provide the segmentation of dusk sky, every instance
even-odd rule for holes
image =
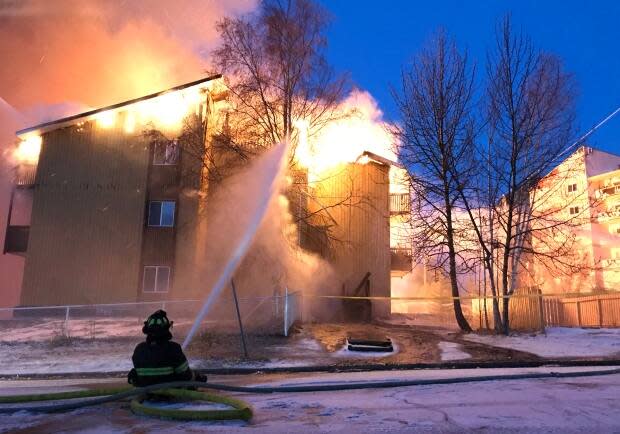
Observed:
[[[321,0],[333,15],[334,21],[329,33],[329,59],[338,70],[349,70],[356,85],[370,92],[378,101],[388,118],[395,118],[397,114],[389,89],[391,85],[397,85],[402,64],[409,61],[439,27],[444,27],[460,46],[468,49],[472,60],[476,62],[479,78],[484,74],[486,49],[492,44],[495,24],[507,11],[512,14],[515,29],[523,29],[540,48],[558,55],[564,60],[566,70],[574,74],[578,87],[578,130],[582,133],[620,106],[620,2],[546,1],[523,0],[517,1],[456,1],[428,2],[387,1],[381,2],[362,0],[354,2],[329,0]],[[620,113],[592,136],[588,143],[592,146],[620,154]]]

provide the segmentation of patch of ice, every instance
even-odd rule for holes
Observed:
[[[441,341],[438,346],[441,351],[441,360],[444,361],[462,360],[471,358],[470,354],[461,350],[462,346],[457,343]]]

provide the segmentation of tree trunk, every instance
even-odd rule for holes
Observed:
[[[456,253],[454,245],[454,236],[451,218],[451,206],[448,199],[446,202],[446,207],[447,211],[446,215],[447,219],[447,239],[449,254],[449,272],[451,288],[451,292],[453,299],[453,305],[456,322],[461,330],[467,332],[471,332],[472,330],[467,320],[463,314],[458,286],[456,267]]]

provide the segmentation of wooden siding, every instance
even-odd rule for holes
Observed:
[[[370,295],[390,297],[390,260],[389,205],[389,166],[370,162],[366,164],[350,164],[338,166],[328,174],[324,174],[318,182],[310,183],[311,194],[316,200],[310,199],[308,205],[309,213],[318,212],[316,224],[330,226],[327,257],[332,264],[339,279],[332,291],[333,295],[342,295],[342,287],[347,296],[359,285],[366,273],[370,271]],[[373,317],[389,315],[389,303],[373,305]]]
[[[149,151],[139,133],[129,136],[122,131],[123,122],[118,121],[118,128],[101,129],[92,122],[51,131],[44,135],[36,179],[28,253],[25,266],[21,300],[21,305],[47,305],[136,301],[136,289],[141,279],[140,260],[144,223]]]

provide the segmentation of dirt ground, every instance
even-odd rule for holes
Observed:
[[[484,345],[462,339],[460,333],[448,330],[427,327],[374,323],[322,323],[318,324],[305,324],[294,329],[289,337],[264,334],[248,334],[245,339],[249,358],[243,357],[242,343],[238,333],[222,334],[205,334],[189,347],[189,356],[205,360],[205,367],[215,366],[223,361],[227,364],[241,364],[245,361],[281,363],[288,366],[305,365],[349,365],[373,363],[405,364],[428,363],[437,363],[442,361],[442,355],[438,344],[443,341],[460,345],[460,350],[469,355],[468,361],[527,361],[540,360],[537,356],[528,353]],[[395,348],[394,353],[369,353],[346,351],[345,346],[347,336],[391,339]]]

